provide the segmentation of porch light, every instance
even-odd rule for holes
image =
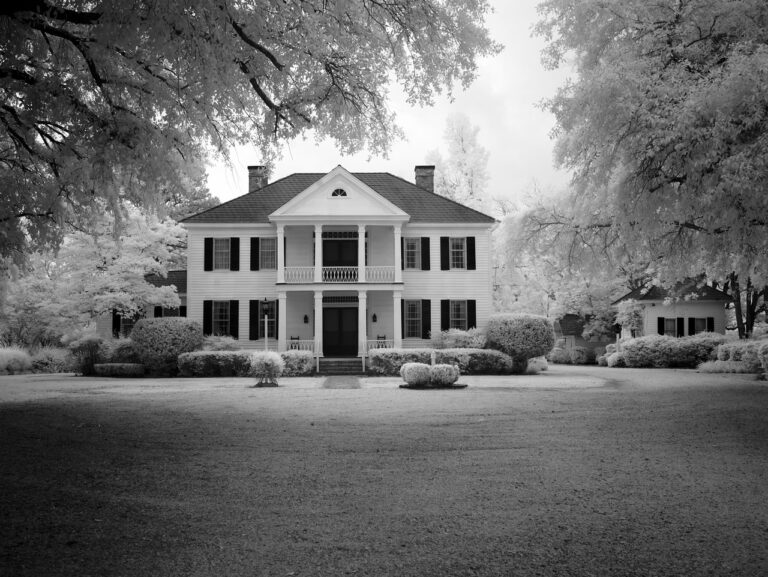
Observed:
[[[374,313],[372,316],[372,322],[375,323],[377,322],[377,315]]]
[[[308,315],[305,314],[303,317],[303,320],[304,324],[308,324],[309,323],[309,319]]]

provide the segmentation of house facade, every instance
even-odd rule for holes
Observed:
[[[491,229],[496,225],[493,218],[433,193],[434,166],[415,167],[415,184],[387,173],[350,173],[340,165],[328,173],[299,173],[267,184],[263,166],[249,166],[249,193],[182,221],[188,232],[186,316],[201,321],[205,334],[233,336],[243,348],[278,350],[299,349],[312,351],[319,357],[364,357],[372,347],[429,347],[431,335],[444,329],[484,327],[491,312]]]

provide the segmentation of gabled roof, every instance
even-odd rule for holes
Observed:
[[[635,289],[614,302],[614,305],[627,300],[646,301],[662,301],[668,298],[675,299],[689,299],[693,302],[698,301],[730,301],[732,298],[722,291],[706,284],[700,285],[694,281],[686,281],[688,282],[678,283],[670,289],[666,289],[656,285],[642,287]]]
[[[388,173],[352,173],[352,175],[410,216],[410,223],[495,223],[494,218],[434,193],[423,189],[401,178]],[[184,219],[182,223],[270,223],[268,216],[326,175],[326,173],[295,173],[225,203]]]
[[[187,290],[187,270],[169,270],[166,279],[156,274],[150,274],[145,277],[147,281],[157,287],[170,286],[176,286],[177,294],[186,294]]]

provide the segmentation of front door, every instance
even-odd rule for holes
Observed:
[[[357,325],[358,319],[358,308],[323,308],[323,352],[325,356],[337,356],[356,357],[358,352],[358,329]]]

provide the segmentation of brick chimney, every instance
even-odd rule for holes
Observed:
[[[435,165],[422,165],[420,166],[415,166],[415,185],[430,192],[434,192],[434,177]]]
[[[267,172],[267,167],[262,165],[253,165],[248,167],[248,192],[252,192],[260,189],[266,186],[268,177]]]

